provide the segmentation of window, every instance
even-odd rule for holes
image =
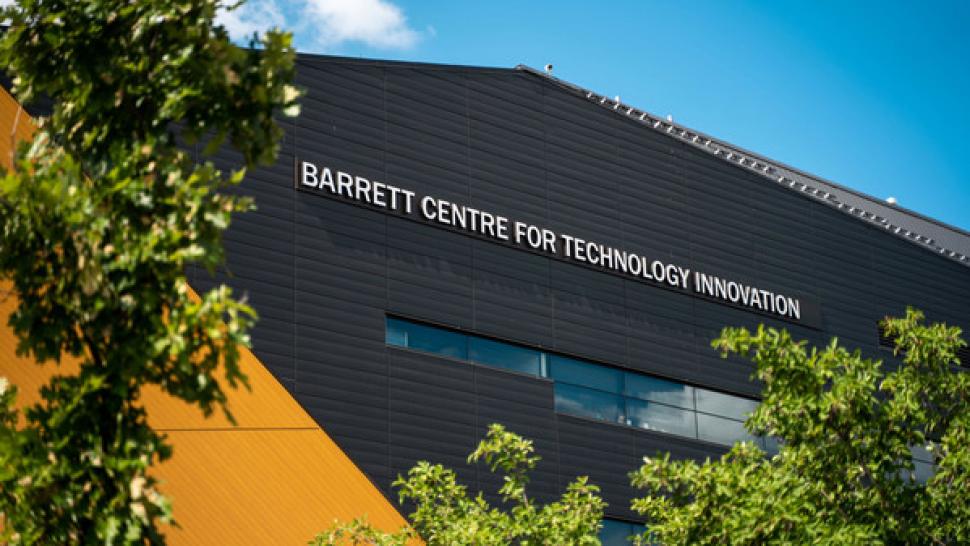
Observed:
[[[697,411],[737,420],[744,421],[749,413],[753,412],[757,406],[758,402],[751,400],[707,390],[705,389],[696,389],[696,405]]]
[[[645,530],[643,524],[636,524],[620,520],[606,518],[602,520],[602,527],[600,531],[599,536],[602,546],[627,546],[634,543],[630,538],[635,535],[642,534]]]
[[[702,413],[697,413],[698,431],[698,436],[700,439],[720,444],[731,445],[737,440],[758,441],[755,437],[749,434],[745,428],[743,422],[716,416],[709,415]]]
[[[617,395],[597,390],[573,385],[556,383],[555,388],[555,408],[559,412],[588,417],[595,419],[616,423],[624,424],[624,412],[623,399]]]
[[[914,460],[914,467],[915,479],[917,483],[925,485],[935,472],[934,463]]]
[[[386,321],[386,344],[470,361],[489,366],[553,379],[555,411],[567,414],[731,446],[737,440],[755,441],[770,453],[777,452],[777,442],[772,439],[754,437],[743,427],[746,416],[758,406],[756,401],[695,387],[678,382],[553,354],[531,348],[400,319],[388,317]]]
[[[623,371],[603,366],[594,365],[574,359],[553,355],[549,359],[551,376],[555,381],[588,387],[612,393],[621,393],[623,384]]]
[[[469,360],[497,367],[526,373],[538,376],[542,375],[542,354],[538,351],[474,336],[470,336],[469,341]]]
[[[923,446],[913,446],[910,448],[914,465],[914,477],[918,484],[926,484],[935,472],[935,462],[933,453]]]
[[[765,443],[764,447],[766,452],[773,455],[778,453],[780,449],[781,445],[781,440],[775,437],[768,436],[760,439]]]
[[[386,323],[385,342],[389,345],[408,347],[408,323],[403,321],[391,318],[387,318]]]
[[[396,319],[388,318],[386,340],[388,344],[405,346],[410,348],[466,360],[468,359],[467,336],[456,332],[434,327]]]
[[[694,405],[694,388],[685,384],[644,375],[633,372],[625,372],[624,394],[629,397],[666,404],[682,408],[692,409]]]
[[[694,412],[658,403],[629,398],[626,401],[626,408],[627,424],[643,429],[657,431],[689,437],[696,438],[697,432]]]

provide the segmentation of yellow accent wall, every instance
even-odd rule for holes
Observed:
[[[348,520],[366,514],[372,523],[388,531],[406,524],[400,514],[249,350],[242,350],[241,369],[249,376],[252,390],[233,390],[228,398],[238,426],[231,425],[220,413],[207,419],[198,410],[155,389],[147,389],[143,400],[152,426],[166,434],[174,448],[174,457],[151,472],[162,481],[161,491],[172,499],[178,527],[165,530],[171,545],[250,545],[303,544],[336,520]],[[77,362],[40,365],[15,355],[16,339],[6,321],[17,302],[9,283],[0,284],[0,374],[20,388],[19,404],[31,404],[38,400],[38,389],[54,372],[69,373]],[[9,167],[14,141],[31,136],[34,125],[7,91],[0,89],[0,163]]]

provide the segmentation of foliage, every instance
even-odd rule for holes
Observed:
[[[216,0],[20,0],[1,14],[11,25],[0,41],[0,63],[14,78],[14,91],[21,101],[47,96],[55,105],[30,145],[18,149],[14,170],[0,178],[0,277],[11,284],[19,303],[8,322],[18,337],[18,353],[42,363],[72,358],[81,361],[77,375],[56,375],[42,391],[42,402],[28,409],[18,425],[11,388],[0,401],[0,511],[4,519],[3,539],[13,543],[83,543],[164,542],[157,525],[171,518],[171,509],[147,469],[172,453],[164,438],[149,427],[138,397],[145,385],[156,385],[165,392],[199,407],[206,414],[227,409],[224,387],[247,383],[238,366],[238,346],[248,344],[247,332],[256,314],[222,285],[193,299],[184,273],[190,264],[214,270],[223,260],[221,237],[233,213],[250,209],[251,203],[219,191],[240,182],[247,168],[274,161],[281,132],[273,116],[282,109],[294,115],[297,92],[290,85],[294,56],[287,33],[269,32],[248,51],[230,44],[226,30],[212,22],[218,6]],[[227,142],[240,153],[243,167],[226,175],[207,162],[199,163],[176,140],[175,130],[189,144],[206,138],[208,153]]]
[[[476,545],[482,546],[528,545],[532,546],[599,545],[597,535],[605,504],[598,495],[599,488],[581,477],[570,483],[560,500],[541,506],[527,495],[528,476],[539,461],[531,442],[497,424],[492,424],[484,440],[468,458],[469,463],[484,462],[492,472],[500,472],[504,482],[498,491],[504,508],[492,507],[481,493],[470,498],[466,487],[459,484],[455,472],[437,464],[421,461],[408,472],[407,478],[399,476],[393,485],[398,488],[401,502],[413,502],[417,509],[410,515],[411,527],[392,534],[384,533],[374,528],[364,520],[357,520],[347,525],[338,525],[317,536],[310,544],[319,545],[360,544],[376,546],[402,546],[418,535],[430,546]]]
[[[902,356],[902,366],[885,372],[883,364],[842,348],[836,341],[819,350],[793,340],[787,332],[761,327],[755,332],[734,328],[724,329],[713,345],[726,354],[748,357],[756,364],[755,376],[764,384],[763,401],[746,423],[751,433],[771,435],[782,440],[780,453],[768,459],[753,443],[741,443],[715,462],[671,461],[668,456],[648,460],[631,476],[634,485],[647,491],[645,497],[634,500],[634,509],[647,517],[650,533],[640,538],[667,544],[970,544],[970,374],[955,369],[957,350],[965,345],[959,329],[940,324],[925,325],[922,313],[910,309],[903,318],[886,318],[883,323],[888,334],[896,339],[896,354]],[[935,473],[925,485],[915,478],[911,450],[915,446],[926,446],[935,457]]]

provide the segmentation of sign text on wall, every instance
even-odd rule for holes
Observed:
[[[802,303],[799,298],[774,292],[732,280],[643,256],[639,254],[578,237],[429,195],[420,195],[410,190],[305,161],[298,161],[297,184],[301,189],[322,192],[409,216],[419,216],[424,220],[524,248],[654,283],[663,285],[793,320],[802,320]]]

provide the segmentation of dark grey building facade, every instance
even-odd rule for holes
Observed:
[[[967,327],[970,304],[970,235],[817,178],[528,68],[491,69],[304,56],[298,58],[298,83],[306,90],[301,117],[286,122],[286,138],[277,165],[250,174],[240,191],[254,197],[259,210],[237,217],[227,237],[229,284],[247,295],[261,317],[253,336],[254,352],[373,481],[390,495],[390,482],[422,458],[452,466],[471,488],[495,488],[489,475],[464,461],[489,424],[497,421],[534,440],[542,461],[532,486],[533,495],[551,498],[578,474],[602,486],[610,517],[635,521],[627,475],[646,456],[660,451],[699,459],[724,453],[730,440],[715,434],[760,392],[747,362],[721,359],[709,345],[723,326],[769,324],[819,344],[834,336],[870,355],[892,361],[891,353],[880,348],[877,320],[913,304],[933,319]],[[199,290],[223,279],[194,272],[192,281]],[[530,244],[529,226],[536,228],[538,245]]]

